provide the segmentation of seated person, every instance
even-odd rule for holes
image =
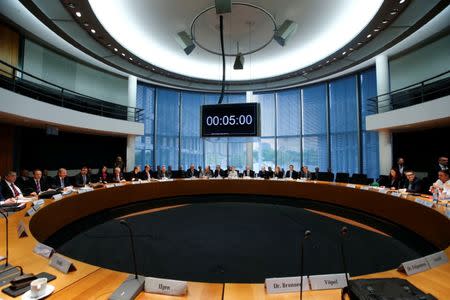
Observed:
[[[110,177],[109,173],[107,172],[107,168],[104,164],[101,168],[100,167],[97,175],[99,184],[100,183],[104,183],[108,181],[109,181]]]
[[[20,177],[17,178],[15,183],[22,191],[26,189],[28,186],[28,185],[30,178],[29,171],[26,169],[22,169],[20,173],[21,174]]]
[[[267,170],[269,178],[272,178],[274,173],[274,172],[271,166],[268,167],[268,172]]]
[[[403,188],[405,188],[407,192],[414,193],[420,193],[422,189],[422,184],[421,180],[416,177],[415,173],[411,170],[406,170],[404,173],[406,177],[406,179],[403,184]]]
[[[157,175],[157,178],[160,179],[167,179],[171,178],[171,173],[167,172],[169,171],[167,170],[165,165],[162,165]]]
[[[209,165],[207,165],[203,171],[199,176],[203,178],[211,178],[213,177],[213,173]]]
[[[67,175],[67,170],[64,168],[60,168],[57,173],[57,174],[54,178],[53,186],[51,186],[55,189],[60,188],[64,188],[70,186],[70,181]]]
[[[29,189],[33,191],[30,195],[34,196],[37,195],[42,192],[47,191],[49,187],[48,186],[46,180],[42,177],[42,173],[40,169],[35,169],[33,172],[33,178],[29,180],[28,185]]]
[[[279,179],[283,178],[283,174],[284,175],[279,165],[278,164],[275,168],[274,175],[273,173],[273,178],[277,178]]]
[[[435,192],[441,193],[445,193],[445,196],[450,196],[450,173],[448,169],[446,171],[445,169],[443,170],[438,171],[438,178],[434,184],[430,187],[430,192],[434,193]]]
[[[262,169],[258,172],[258,177],[262,178],[267,179],[269,178],[269,174],[266,170],[266,168],[264,165],[260,168]]]
[[[239,175],[234,166],[231,166],[231,168],[229,172],[228,173],[228,178],[231,179],[238,179],[239,177]]]
[[[297,179],[298,177],[298,172],[294,170],[294,166],[292,164],[290,165],[289,166],[289,170],[287,170],[285,174],[285,178]]]
[[[120,167],[115,167],[114,170],[113,174],[111,178],[111,182],[118,183],[124,181],[126,181],[125,180],[121,171]]]
[[[315,169],[314,173],[311,174],[311,179],[314,180],[318,180],[319,176],[320,169],[319,167],[315,167]]]
[[[388,177],[388,181],[383,185],[391,189],[398,189],[401,185],[401,178],[400,174],[396,168],[391,168],[390,173]]]
[[[150,165],[145,165],[144,168],[145,169],[141,172],[140,177],[141,180],[151,180],[152,176],[152,172],[151,167]]]
[[[168,165],[167,170],[167,172],[170,177],[167,178],[172,178],[173,175],[172,170],[172,166],[170,165]]]
[[[197,177],[199,176],[199,172],[195,169],[195,165],[193,164],[191,164],[189,169],[186,170],[186,178],[190,178]]]
[[[91,182],[90,176],[88,173],[88,168],[85,166],[83,166],[80,171],[80,173],[75,176],[74,179],[74,186],[79,187],[83,187],[87,185]]]
[[[312,177],[312,175],[307,166],[303,166],[301,167],[300,176],[298,177],[302,178],[306,178],[304,179],[310,180]]]
[[[140,166],[136,166],[134,167],[132,172],[130,172],[129,177],[129,181],[137,181],[141,179],[141,173]]]
[[[221,178],[226,177],[225,171],[221,169],[221,166],[220,165],[216,165],[216,170],[215,168],[214,175],[212,175],[216,178]]]
[[[251,169],[249,165],[246,165],[246,169],[243,172],[243,176],[246,177],[252,177],[252,179],[255,175],[255,172],[252,170]]]
[[[15,184],[15,182],[17,178],[16,172],[12,171],[9,171],[5,177],[5,179],[1,181],[0,186],[1,184],[1,192],[4,199],[8,199],[12,198],[16,199],[23,196],[22,192],[19,187]]]
[[[177,178],[185,178],[186,176],[186,175],[185,171],[184,171],[182,166],[179,166],[178,170],[178,174]]]

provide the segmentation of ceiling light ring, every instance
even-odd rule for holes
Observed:
[[[262,12],[269,17],[273,24],[274,28],[273,33],[270,39],[265,43],[259,47],[246,52],[242,52],[241,55],[247,55],[252,54],[261,50],[269,45],[274,39],[276,33],[278,29],[275,19],[271,13],[262,7],[253,4],[241,2],[232,2],[231,5],[239,5],[254,8]],[[199,17],[210,10],[214,9],[217,7],[214,5],[204,9],[196,15],[191,23],[190,30],[190,35],[194,44],[200,48],[212,54],[222,56],[222,53],[212,50],[207,48],[201,44],[196,40],[194,32],[195,24]],[[225,56],[234,57],[238,55],[239,53],[225,53]]]

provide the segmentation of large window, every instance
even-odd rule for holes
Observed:
[[[379,176],[378,133],[365,131],[365,117],[376,112],[376,108],[371,106],[367,99],[376,94],[375,70],[372,68],[365,71],[338,79],[309,86],[274,92],[229,94],[224,97],[223,104],[232,103],[255,102],[260,104],[261,137],[252,138],[216,138],[202,139],[200,131],[200,107],[204,104],[218,104],[219,94],[190,92],[157,87],[139,83],[137,94],[137,106],[145,111],[144,125],[145,131],[144,136],[136,138],[136,164],[171,165],[175,170],[180,164],[185,170],[191,164],[214,167],[219,163],[222,168],[233,166],[242,171],[248,163],[257,171],[263,166],[273,168],[278,165],[285,169],[292,163],[298,171],[303,164],[313,170],[318,166],[322,172],[330,168],[335,172],[364,173],[373,179]]]

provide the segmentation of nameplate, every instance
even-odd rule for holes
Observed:
[[[445,253],[444,251],[442,251],[438,252],[424,257],[427,261],[431,269],[441,265],[445,264],[448,262],[448,258]]]
[[[56,201],[60,200],[64,197],[63,196],[62,194],[56,194],[52,196],[52,199]]]
[[[130,182],[134,185],[137,184],[141,184],[141,183],[140,179],[139,181],[134,181]]]
[[[25,225],[23,221],[22,220],[20,221],[19,222],[17,226],[17,232],[18,238],[26,237],[28,236],[27,234]]]
[[[360,189],[363,190],[369,190],[370,186],[361,186]]]
[[[126,184],[122,183],[115,183],[114,186],[117,187],[123,186]]]
[[[26,216],[32,216],[38,211],[33,207],[32,207],[26,212]]]
[[[145,277],[144,290],[147,293],[156,293],[160,294],[178,296],[187,294],[187,281],[182,281],[167,279],[158,278],[150,277]]]
[[[243,176],[243,179],[249,180],[247,179],[253,179],[249,176]],[[271,178],[275,180],[278,178]]]
[[[433,204],[433,202],[428,201],[418,198],[417,199],[416,197],[415,202],[420,204],[429,208],[432,208]]]
[[[401,197],[402,194],[398,192],[393,192],[392,191],[391,196],[396,197]]]
[[[312,291],[313,290],[337,289],[343,288],[347,286],[347,281],[345,275],[345,273],[341,273],[337,274],[333,274],[319,275],[309,276]]]
[[[68,272],[76,269],[72,262],[67,259],[59,254],[57,253],[55,253],[51,258],[49,262],[49,265],[63,273],[67,274]]]
[[[355,189],[356,187],[356,185],[354,184],[347,184],[346,187]]]
[[[112,188],[116,185],[114,184],[106,184],[105,187],[108,188]]]
[[[45,203],[45,200],[44,199],[40,199],[40,200],[33,201],[33,204],[36,208],[36,206],[39,207]]]
[[[390,190],[386,189],[379,189],[378,192],[384,194],[388,194],[386,193]]]
[[[83,187],[78,189],[78,194],[80,194],[93,191],[94,189],[91,187]]]
[[[297,182],[306,182],[307,180],[307,178],[301,178],[297,179]]]
[[[55,252],[53,248],[46,245],[42,244],[38,242],[35,247],[34,246],[33,252],[45,258],[50,258],[54,252]]]
[[[280,293],[291,292],[300,292],[300,276],[295,277],[273,278],[266,278],[265,281],[266,290],[268,294]],[[308,281],[307,276],[303,276],[303,285],[302,290],[305,291],[309,290],[309,285]]]
[[[424,257],[422,258],[421,258],[409,261],[403,263],[399,266],[398,271],[404,272],[408,275],[411,275],[429,270],[431,268],[430,267],[426,259]]]
[[[172,182],[173,180],[174,179],[167,178],[163,178],[158,181],[160,182]]]

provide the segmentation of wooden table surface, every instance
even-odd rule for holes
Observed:
[[[59,229],[77,219],[101,210],[139,201],[197,194],[246,194],[280,196],[311,199],[315,201],[323,201],[369,212],[374,215],[383,216],[410,229],[415,231],[439,248],[445,250],[450,256],[450,222],[445,215],[445,208],[428,208],[414,202],[415,197],[399,198],[375,191],[368,191],[341,184],[285,182],[248,180],[178,180],[171,182],[159,182],[135,185],[127,184],[123,186],[105,189],[100,189],[87,193],[70,195],[58,201],[46,200],[46,205],[37,212],[32,218],[25,216],[27,208],[12,215],[9,219],[9,251],[11,264],[23,266],[25,273],[37,273],[45,271],[56,275],[57,279],[50,283],[56,288],[50,299],[107,299],[127,276],[127,274],[102,268],[71,259],[77,270],[66,274],[61,273],[48,265],[48,260],[31,252],[38,240],[42,241]],[[425,272],[407,276],[395,270],[361,276],[357,278],[371,278],[392,277],[405,278],[422,290],[431,293],[439,299],[450,299],[450,264],[446,264]],[[298,299],[298,293],[266,294],[264,284],[239,284],[225,283],[224,299],[237,300],[267,299],[276,300]],[[183,297],[173,297],[154,294],[142,293],[136,299],[159,299],[163,300],[176,299],[221,299],[223,284],[188,282],[188,294]],[[304,299],[340,299],[340,290],[304,291]],[[20,221],[24,222],[29,237],[18,238],[16,229]],[[0,299],[14,299],[1,292]],[[5,244],[1,242],[0,255],[5,252]],[[4,240],[4,230],[0,230],[0,240]],[[30,232],[30,218],[32,234]]]

